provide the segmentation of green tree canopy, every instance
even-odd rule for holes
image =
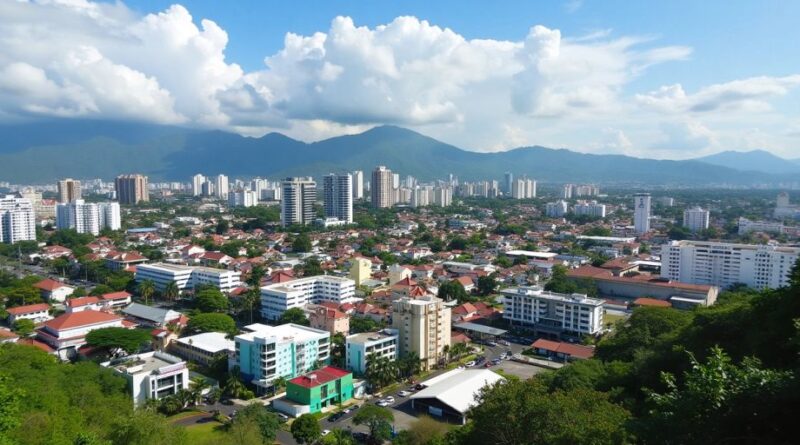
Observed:
[[[455,300],[459,302],[459,304],[470,300],[469,296],[461,283],[456,280],[450,280],[440,285],[438,291],[437,296],[445,301],[451,301]]]
[[[202,313],[191,317],[187,325],[187,329],[191,332],[195,333],[210,332],[219,332],[231,334],[236,334],[238,331],[235,321],[228,314],[212,313]]]
[[[194,299],[194,302],[197,309],[204,313],[217,312],[225,312],[229,306],[229,299],[218,289],[213,287],[209,287],[198,292]]]
[[[367,404],[357,412],[353,419],[353,423],[357,425],[365,425],[369,430],[370,439],[372,443],[382,443],[391,437],[392,427],[392,423],[394,420],[394,415],[390,410],[373,404]]]
[[[292,248],[294,252],[310,252],[312,249],[312,244],[310,239],[308,235],[304,233],[300,233],[292,240]]]
[[[137,353],[143,345],[147,344],[150,340],[150,335],[146,330],[132,329],[117,327],[106,328],[96,329],[89,332],[86,336],[86,342],[91,346],[109,351],[116,349],[120,349],[129,354]]]
[[[292,323],[301,325],[306,326],[310,326],[310,322],[302,308],[290,308],[283,313],[278,320],[278,324]]]
[[[311,414],[303,414],[292,422],[291,429],[291,434],[296,441],[301,444],[313,444],[321,435],[321,429],[316,417]]]

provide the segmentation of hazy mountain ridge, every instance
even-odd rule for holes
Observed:
[[[745,172],[699,160],[677,161],[642,159],[619,155],[598,155],[534,146],[493,153],[470,152],[406,129],[392,126],[381,126],[357,135],[341,136],[310,143],[295,140],[279,133],[271,133],[259,138],[249,138],[230,133],[117,122],[76,121],[47,122],[12,126],[0,126],[0,179],[18,183],[51,182],[60,177],[109,178],[124,172],[140,172],[150,175],[153,180],[186,180],[195,173],[213,174],[224,173],[233,176],[264,176],[275,178],[287,175],[304,175],[319,176],[332,171],[370,170],[377,165],[386,165],[402,175],[411,175],[426,180],[445,177],[450,172],[465,180],[500,179],[505,171],[549,182],[579,182],[668,184],[759,183],[790,179],[755,171]]]
[[[748,152],[730,151],[726,151],[695,159],[698,161],[739,170],[749,170],[775,174],[781,174],[800,173],[800,160],[796,159],[792,160],[782,158],[764,150],[753,150]]]

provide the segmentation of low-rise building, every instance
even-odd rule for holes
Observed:
[[[225,292],[229,292],[241,285],[239,271],[228,270],[197,266],[188,266],[163,263],[140,264],[136,269],[135,280],[139,282],[149,280],[153,282],[157,290],[163,291],[169,283],[174,282],[180,291],[190,290],[200,285],[211,285]]]
[[[291,308],[303,308],[309,304],[316,304],[324,302],[333,302],[339,304],[356,303],[362,300],[355,296],[355,282],[348,278],[325,275],[318,275],[265,286],[261,288],[261,308],[262,316],[268,320],[277,320],[287,310]]]
[[[561,294],[546,291],[539,286],[508,288],[500,291],[503,296],[504,312],[503,317],[513,325],[532,329],[537,332],[545,334],[595,335],[601,331],[603,326],[603,300],[591,298],[583,294]]]
[[[80,347],[86,344],[85,336],[93,330],[112,327],[124,327],[123,321],[121,317],[109,313],[90,310],[67,313],[45,322],[37,330],[37,338],[52,347],[60,358],[65,359],[74,357]]]
[[[534,352],[539,355],[565,362],[580,359],[588,359],[594,356],[594,348],[592,347],[564,342],[553,341],[545,339],[537,339],[531,346]]]
[[[332,335],[339,333],[348,334],[350,329],[349,319],[349,315],[337,309],[321,306],[314,306],[310,308],[309,321],[312,328],[328,331]]]
[[[85,310],[90,310],[99,311],[103,309],[105,305],[103,301],[99,298],[94,296],[73,298],[66,301],[66,313],[79,312]]]
[[[354,394],[353,373],[331,366],[325,367],[289,380],[286,385],[286,400],[275,400],[275,408],[295,417],[308,413],[317,413],[326,408],[336,406],[351,399]]]
[[[106,307],[110,309],[115,310],[128,306],[132,301],[132,295],[125,291],[121,291],[117,292],[113,292],[104,294],[100,297],[105,303]]]
[[[137,303],[132,303],[122,310],[122,314],[127,318],[138,324],[151,327],[166,328],[169,324],[174,323],[181,324],[184,314],[173,310],[158,308]]]
[[[235,342],[227,338],[227,334],[216,332],[208,332],[191,336],[179,338],[171,343],[171,351],[175,354],[191,362],[200,364],[204,366],[209,366],[222,359],[227,360],[229,353],[233,353],[235,349]]]
[[[116,373],[126,378],[128,385],[131,390],[134,407],[143,406],[148,399],[160,400],[166,397],[176,394],[181,390],[189,388],[189,371],[184,361],[177,357],[161,352],[150,352],[143,354],[123,357],[109,362],[102,363],[102,366],[113,369]]]
[[[17,320],[28,319],[36,323],[40,323],[54,318],[49,314],[50,305],[45,303],[40,303],[36,304],[7,308],[6,311],[8,314],[8,321],[9,325],[13,325]]]
[[[35,288],[39,289],[43,298],[48,301],[58,303],[62,303],[74,292],[75,288],[59,281],[48,278],[38,282],[33,285]]]
[[[478,396],[482,388],[493,385],[506,379],[489,369],[454,369],[421,383],[426,387],[410,397],[412,409],[446,421],[465,425],[468,412],[472,407],[477,406],[479,401]]]
[[[370,359],[377,357],[384,357],[392,361],[398,359],[399,344],[399,331],[396,329],[391,329],[387,328],[377,332],[367,332],[355,334],[346,337],[345,348],[346,362],[346,368],[358,375],[362,375],[366,373],[367,367]]]
[[[255,324],[244,327],[248,332],[234,337],[235,349],[231,364],[239,367],[243,379],[254,385],[262,392],[272,388],[276,379],[281,377],[289,379],[313,370],[318,364],[328,364],[330,357],[330,336],[328,332],[290,323],[278,326],[269,326],[261,324]]]

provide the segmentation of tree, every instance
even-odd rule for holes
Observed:
[[[301,444],[313,444],[321,435],[321,430],[317,419],[311,414],[304,414],[294,420],[291,426],[291,434],[296,441]]]
[[[238,332],[235,321],[231,317],[226,314],[214,313],[203,313],[191,317],[187,325],[187,329],[191,332],[197,333],[208,332],[220,332],[227,333],[232,335]]]
[[[331,337],[331,354],[330,352],[332,363],[333,365],[341,368],[345,368],[345,346],[346,340],[345,336],[340,332],[338,332]]]
[[[7,432],[19,426],[21,422],[19,416],[21,409],[21,404],[22,394],[20,390],[12,385],[7,377],[0,376],[0,444],[12,443],[6,436]]]
[[[32,286],[17,285],[10,288],[5,288],[3,289],[6,299],[6,307],[13,307],[34,304],[42,302],[42,299],[40,291]]]
[[[397,362],[393,361],[385,356],[377,356],[373,355],[368,357],[365,376],[371,387],[375,389],[383,387],[396,380],[398,373],[398,369]]]
[[[229,230],[229,224],[227,220],[223,219],[221,219],[217,224],[215,228],[215,233],[219,235],[221,235],[225,233]]]
[[[342,429],[335,428],[330,431],[328,435],[324,436],[320,442],[323,445],[355,445],[356,443],[351,433]]]
[[[292,250],[295,252],[310,252],[312,249],[312,244],[310,239],[308,235],[304,233],[299,233],[294,239],[292,243]]]
[[[371,318],[368,317],[352,316],[350,320],[350,331],[352,334],[366,332],[372,332],[377,330],[381,328],[381,325]]]
[[[256,308],[260,307],[261,298],[259,289],[249,289],[240,296],[241,303],[241,307],[245,309],[249,312],[249,322],[252,323],[254,318],[253,315]]]
[[[324,272],[319,261],[316,257],[311,257],[306,259],[302,267],[303,276],[311,276],[322,275]]]
[[[13,330],[21,337],[26,337],[30,335],[35,330],[35,325],[33,321],[29,319],[19,319],[14,321]]]
[[[205,378],[201,377],[195,377],[190,380],[189,389],[192,395],[191,400],[191,404],[197,404],[202,400],[203,392],[211,389],[211,385]]]
[[[217,312],[224,312],[228,309],[229,303],[228,299],[219,289],[211,287],[202,290],[195,296],[194,301],[196,308],[202,312],[206,313]]]
[[[280,324],[292,323],[301,325],[309,327],[310,323],[302,308],[291,308],[287,310],[279,317],[278,322]]]
[[[461,303],[471,300],[469,296],[460,282],[456,280],[451,280],[440,285],[437,296],[445,301],[450,301],[455,300]]]
[[[401,377],[408,378],[420,372],[422,363],[418,353],[410,351],[397,360],[397,366]]]
[[[161,416],[146,410],[139,410],[130,415],[116,418],[110,436],[112,445],[179,445],[187,443],[186,433],[184,429],[165,422]]]
[[[388,409],[375,405],[369,404],[360,409],[353,418],[353,423],[357,425],[365,425],[369,428],[370,443],[376,444],[380,444],[387,440],[391,437],[392,429],[392,423],[394,419],[393,413]]]
[[[477,283],[477,288],[480,295],[486,296],[492,294],[498,286],[495,273],[488,275],[479,277]]]
[[[259,265],[254,265],[251,270],[246,281],[247,284],[253,288],[256,289],[260,288],[261,284],[261,280],[262,280],[266,273],[263,267]]]
[[[100,296],[105,294],[114,292],[113,288],[105,284],[99,284],[93,288],[91,292],[91,295]]]
[[[596,352],[597,356],[604,361],[618,360],[631,361],[639,351],[649,351],[655,345],[676,337],[679,331],[690,323],[692,318],[691,313],[670,308],[648,307],[641,307],[634,310],[633,314],[629,317],[613,336],[604,338],[598,345]]]
[[[549,393],[546,385],[538,377],[526,381],[510,380],[482,389],[478,397],[478,404],[469,411],[473,426],[464,442],[470,444],[490,443],[502,445],[531,444],[585,444],[626,443],[629,437],[624,427],[630,416],[625,409],[609,401],[607,395],[598,391],[582,389]]]
[[[280,422],[278,418],[274,413],[267,411],[261,403],[256,402],[249,404],[238,412],[233,424],[234,426],[238,423],[243,422],[250,422],[255,425],[259,434],[261,442],[265,444],[270,444],[274,442],[277,432],[280,428]]]
[[[134,329],[129,329],[118,327],[109,327],[90,331],[86,336],[86,342],[91,346],[110,352],[119,349],[129,354],[135,353],[139,351],[143,345],[147,344],[150,340],[150,333],[144,330]]]
[[[138,287],[138,291],[143,300],[144,300],[145,304],[149,304],[149,298],[152,297],[155,292],[156,288],[155,289],[155,284],[152,280],[146,279],[139,283]]]
[[[163,293],[164,298],[169,301],[176,301],[180,294],[180,289],[175,281],[170,281],[165,287]]]
[[[400,432],[396,438],[392,440],[392,445],[426,445],[443,441],[449,429],[447,425],[428,416],[422,415],[410,425],[408,429]]]

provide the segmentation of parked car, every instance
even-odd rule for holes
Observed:
[[[506,340],[499,340],[498,343],[504,346],[510,346],[510,342]]]
[[[388,396],[383,399],[391,404],[395,402],[395,398],[392,396]]]
[[[400,397],[406,397],[410,395],[411,393],[411,392],[404,390],[400,391],[399,391],[397,395]]]
[[[380,401],[376,402],[376,405],[382,407],[387,407],[391,404],[385,400],[378,400]]]
[[[328,422],[335,422],[342,418],[343,417],[345,413],[344,412],[341,412],[330,415],[327,419]]]
[[[464,366],[468,367],[472,367],[476,365],[477,364],[476,361],[468,361]]]
[[[287,422],[289,419],[290,418],[286,415],[282,413],[276,413],[277,417],[278,417],[280,422]]]
[[[326,429],[321,432],[322,437],[323,436],[324,436],[328,435],[331,431],[327,429]]]

